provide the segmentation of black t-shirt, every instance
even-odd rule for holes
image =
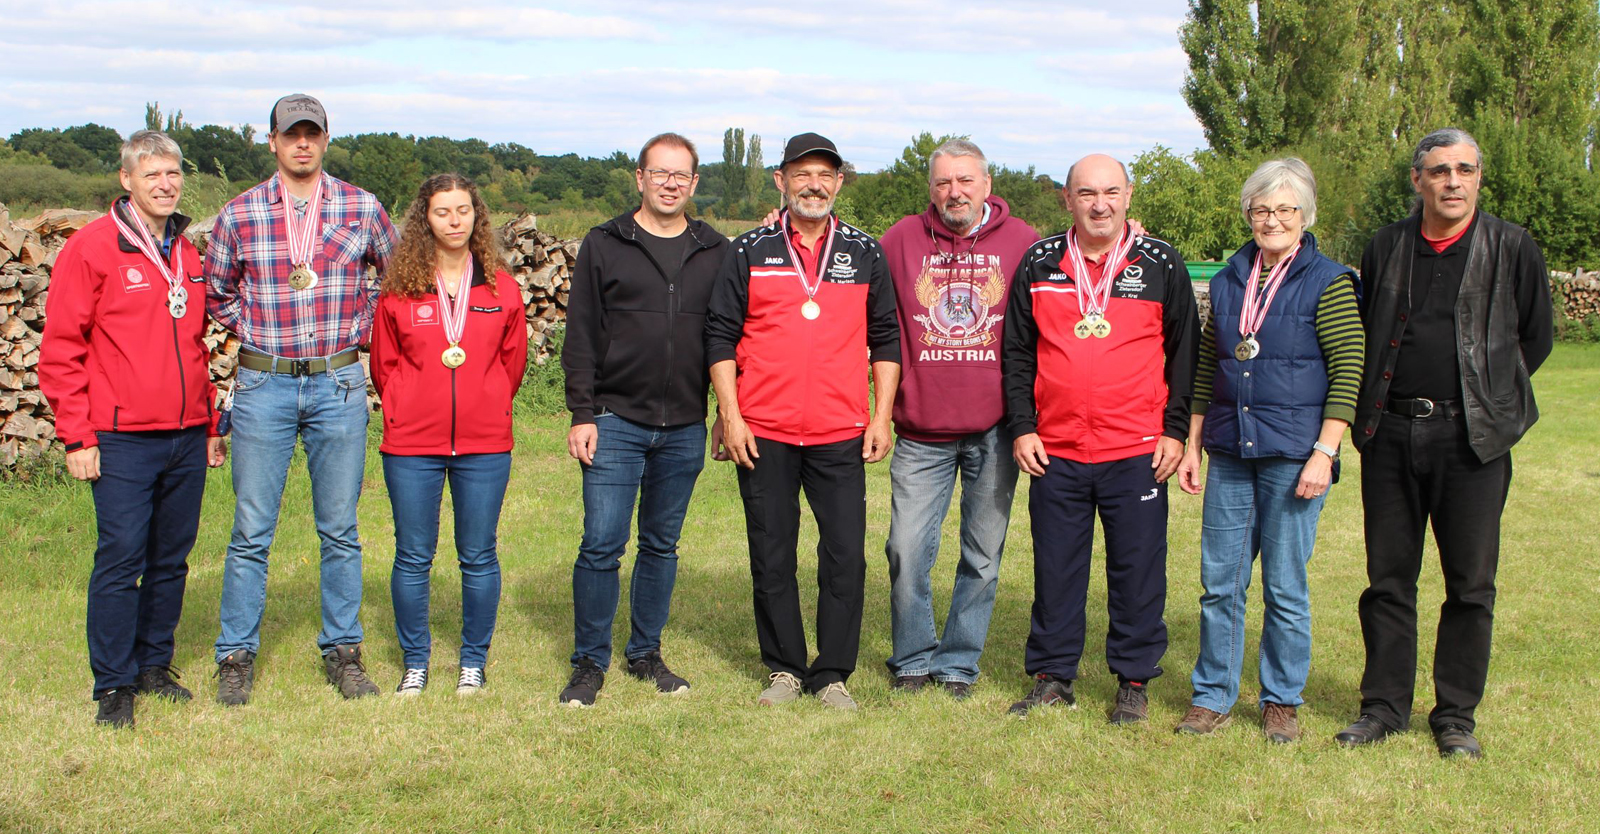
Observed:
[[[688,228],[671,238],[654,236],[640,226],[638,239],[662,271],[669,283],[675,281],[684,263],[686,251],[691,239]]]
[[[1436,401],[1461,398],[1461,378],[1457,350],[1455,310],[1476,224],[1474,220],[1474,226],[1442,252],[1438,252],[1418,233],[1412,267],[1408,318],[1396,359],[1395,371],[1389,394],[1390,398],[1428,398]]]

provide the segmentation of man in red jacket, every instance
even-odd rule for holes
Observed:
[[[886,550],[891,580],[893,652],[887,663],[896,689],[913,692],[936,680],[951,696],[964,699],[975,680],[989,625],[1017,475],[1010,432],[1004,421],[1000,343],[1012,276],[1025,251],[1039,239],[1032,227],[1010,214],[1008,203],[991,193],[991,179],[983,152],[969,140],[947,140],[930,155],[929,209],[895,223],[881,239],[896,292],[903,372],[892,414],[898,441],[891,463],[892,511]],[[960,559],[942,637],[935,630],[930,578],[939,550],[940,532],[958,476],[961,482]]]
[[[1105,529],[1108,615],[1107,663],[1121,684],[1109,719],[1116,725],[1147,719],[1146,682],[1162,673],[1159,663],[1168,642],[1164,622],[1167,507],[1166,482],[1179,465],[1188,428],[1199,327],[1196,302],[1183,259],[1169,244],[1130,230],[1125,218],[1133,187],[1124,167],[1112,157],[1092,154],[1071,167],[1063,194],[1075,221],[1067,233],[1040,241],[1028,250],[1016,274],[1005,327],[1004,380],[1015,461],[1033,478],[1029,497],[1034,547],[1035,590],[1025,664],[1036,685],[1010,712],[1022,716],[1034,707],[1075,703],[1073,688],[1084,643],[1084,618],[1095,515],[1099,514]]]
[[[890,448],[890,413],[900,373],[900,349],[893,291],[882,249],[870,236],[836,219],[831,211],[842,182],[842,159],[831,141],[808,132],[790,139],[774,180],[788,207],[778,223],[743,234],[731,245],[712,292],[706,327],[706,359],[718,400],[719,421],[712,429],[716,458],[735,460],[746,517],[758,638],[771,683],[757,701],[764,705],[794,701],[805,689],[831,708],[854,709],[856,705],[844,686],[858,655],[864,584],[865,463],[880,461]],[[817,659],[809,664],[796,578],[799,514],[798,493],[803,487],[819,529],[818,560]],[[876,404],[869,421],[866,384],[869,360]]]
[[[88,589],[87,638],[99,723],[131,728],[136,692],[187,702],[192,694],[173,678],[174,633],[180,617],[190,551],[196,538],[207,466],[221,466],[227,453],[224,439],[207,435],[214,430],[214,389],[209,380],[200,256],[182,234],[190,219],[176,212],[183,182],[181,150],[169,137],[157,131],[139,131],[122,145],[120,180],[129,195],[114,202],[110,213],[72,235],[53,268],[39,368],[40,384],[55,413],[57,435],[65,445],[69,474],[92,485],[99,536]]]

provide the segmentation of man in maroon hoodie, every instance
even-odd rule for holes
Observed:
[[[993,195],[986,159],[976,144],[957,138],[938,147],[930,157],[929,208],[896,223],[881,237],[897,299],[903,374],[892,415],[898,440],[891,464],[892,494],[891,524],[886,550],[891,578],[893,653],[887,662],[896,689],[914,691],[936,681],[953,697],[964,698],[975,679],[990,620],[1018,470],[1005,417],[1000,352],[1002,328],[1012,276],[1024,252],[1039,239],[1032,226],[1011,215],[1006,201]],[[935,629],[930,577],[939,551],[940,532],[958,476],[961,482],[961,555],[942,639]]]
[[[190,551],[196,539],[207,467],[223,464],[227,444],[214,434],[214,389],[209,380],[209,352],[202,339],[205,327],[204,288],[198,253],[182,234],[190,219],[176,212],[183,182],[181,149],[165,133],[139,130],[122,145],[120,180],[128,195],[113,202],[110,213],[73,234],[54,265],[46,310],[48,324],[40,346],[39,382],[55,414],[57,435],[65,445],[67,470],[74,478],[92,483],[98,538],[88,585],[87,636],[98,722],[115,727],[132,727],[135,694],[187,702],[193,695],[173,678],[174,633],[180,618]]]

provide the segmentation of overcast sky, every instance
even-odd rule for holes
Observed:
[[[520,142],[540,153],[631,154],[653,133],[673,129],[695,140],[708,160],[720,159],[722,130],[733,125],[762,136],[769,165],[789,135],[813,129],[835,140],[844,156],[864,172],[883,168],[919,132],[970,134],[994,162],[1063,177],[1070,162],[1098,150],[1126,159],[1159,143],[1186,153],[1204,141],[1179,92],[1186,63],[1176,36],[1188,4],[1182,0],[1149,0],[1129,6],[1080,0],[988,4],[942,0],[821,0],[772,6],[694,2],[479,3],[451,12],[446,2],[242,0],[112,2],[108,0],[0,0],[0,136],[28,127],[63,127],[93,121],[126,133],[142,127],[146,101],[182,111],[189,124],[255,124],[263,135],[270,105],[281,94],[306,91],[324,101],[334,135],[379,131]]]

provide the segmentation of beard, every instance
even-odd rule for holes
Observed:
[[[953,206],[947,203],[938,207],[938,215],[946,227],[951,231],[960,234],[965,233],[973,227],[980,217],[980,207],[968,201],[961,204]]]
[[[787,200],[791,212],[800,217],[810,220],[822,220],[831,214],[834,203],[834,196],[814,188],[807,188],[798,192]],[[813,210],[802,203],[802,199],[810,197],[820,198],[826,201],[819,207]]]

